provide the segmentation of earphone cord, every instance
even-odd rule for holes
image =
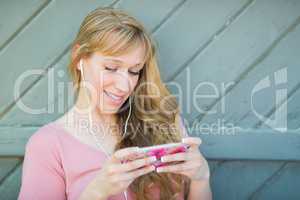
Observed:
[[[91,130],[88,131],[91,132],[93,137],[96,142],[96,143],[102,150],[106,155],[108,157],[109,155],[104,149],[98,140],[98,139],[92,129],[91,128],[91,127],[93,123],[92,119],[91,112],[89,112],[89,129],[91,129]],[[131,105],[130,108],[129,114],[126,120],[125,125],[125,131],[124,133],[126,134],[128,120],[131,112]],[[126,189],[123,193],[125,197],[125,200],[128,200],[127,194],[127,190]]]
[[[91,109],[89,109],[88,117],[89,123],[89,132],[93,134],[92,135],[98,147],[100,147],[103,152],[104,152],[107,158],[109,155],[102,146],[92,129],[93,122],[92,117]],[[129,118],[131,114],[131,99],[129,96],[129,113],[125,122],[124,133],[123,135],[125,135],[127,131],[127,127]],[[83,82],[84,86],[85,85],[84,74],[82,64],[82,60],[80,60],[81,74]],[[125,191],[123,193],[125,197],[125,200],[128,200],[127,191],[127,189],[125,189]],[[89,97],[89,103],[91,103],[91,99]]]
[[[89,132],[91,132],[93,137],[96,142],[97,146],[101,148],[102,150],[106,155],[108,157],[109,155],[104,149],[98,140],[98,139],[95,134],[91,128],[91,127],[93,123],[92,124],[92,119],[91,112],[89,112],[89,124],[90,122],[89,127]],[[128,200],[127,194],[127,190],[126,189],[123,193],[125,197],[125,200]],[[127,122],[125,125],[126,129],[127,127]],[[129,119],[128,117],[127,119]]]

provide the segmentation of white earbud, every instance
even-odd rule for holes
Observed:
[[[83,71],[83,67],[82,60],[81,58],[79,62],[80,70],[81,71]]]
[[[82,75],[82,81],[84,81],[84,76],[83,67],[83,63],[81,58],[79,62],[81,77]]]

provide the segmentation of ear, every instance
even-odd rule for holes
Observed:
[[[81,71],[81,67],[80,64],[82,60],[81,58],[77,63],[76,65],[76,69],[80,71]]]

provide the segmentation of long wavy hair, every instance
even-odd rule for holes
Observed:
[[[124,11],[106,7],[101,7],[92,11],[86,16],[81,25],[78,33],[72,45],[80,45],[77,50],[72,56],[69,68],[74,84],[78,86],[81,80],[80,73],[76,67],[77,64],[82,57],[86,57],[99,50],[103,55],[118,56],[135,48],[139,45],[143,45],[145,49],[144,66],[139,76],[138,82],[131,96],[131,101],[128,98],[117,113],[119,128],[124,128],[124,123],[129,113],[129,103],[131,102],[132,110],[131,116],[129,119],[127,133],[117,143],[115,147],[115,151],[122,148],[136,146],[142,147],[147,146],[181,141],[182,136],[179,124],[179,108],[175,97],[171,95],[161,79],[157,61],[156,49],[154,41],[141,23]],[[135,179],[129,187],[135,194],[137,199],[142,200],[151,200],[151,188],[155,186],[160,189],[160,199],[169,200],[176,199],[181,192],[187,198],[190,185],[190,179],[186,176],[173,173],[160,173],[152,172]]]

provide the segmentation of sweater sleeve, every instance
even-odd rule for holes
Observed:
[[[58,148],[59,144],[57,136],[52,132],[48,129],[42,128],[31,136],[26,145],[22,171],[21,187],[19,193],[18,200],[41,200],[39,199],[48,200],[66,200],[65,184],[64,173],[62,166]]]

